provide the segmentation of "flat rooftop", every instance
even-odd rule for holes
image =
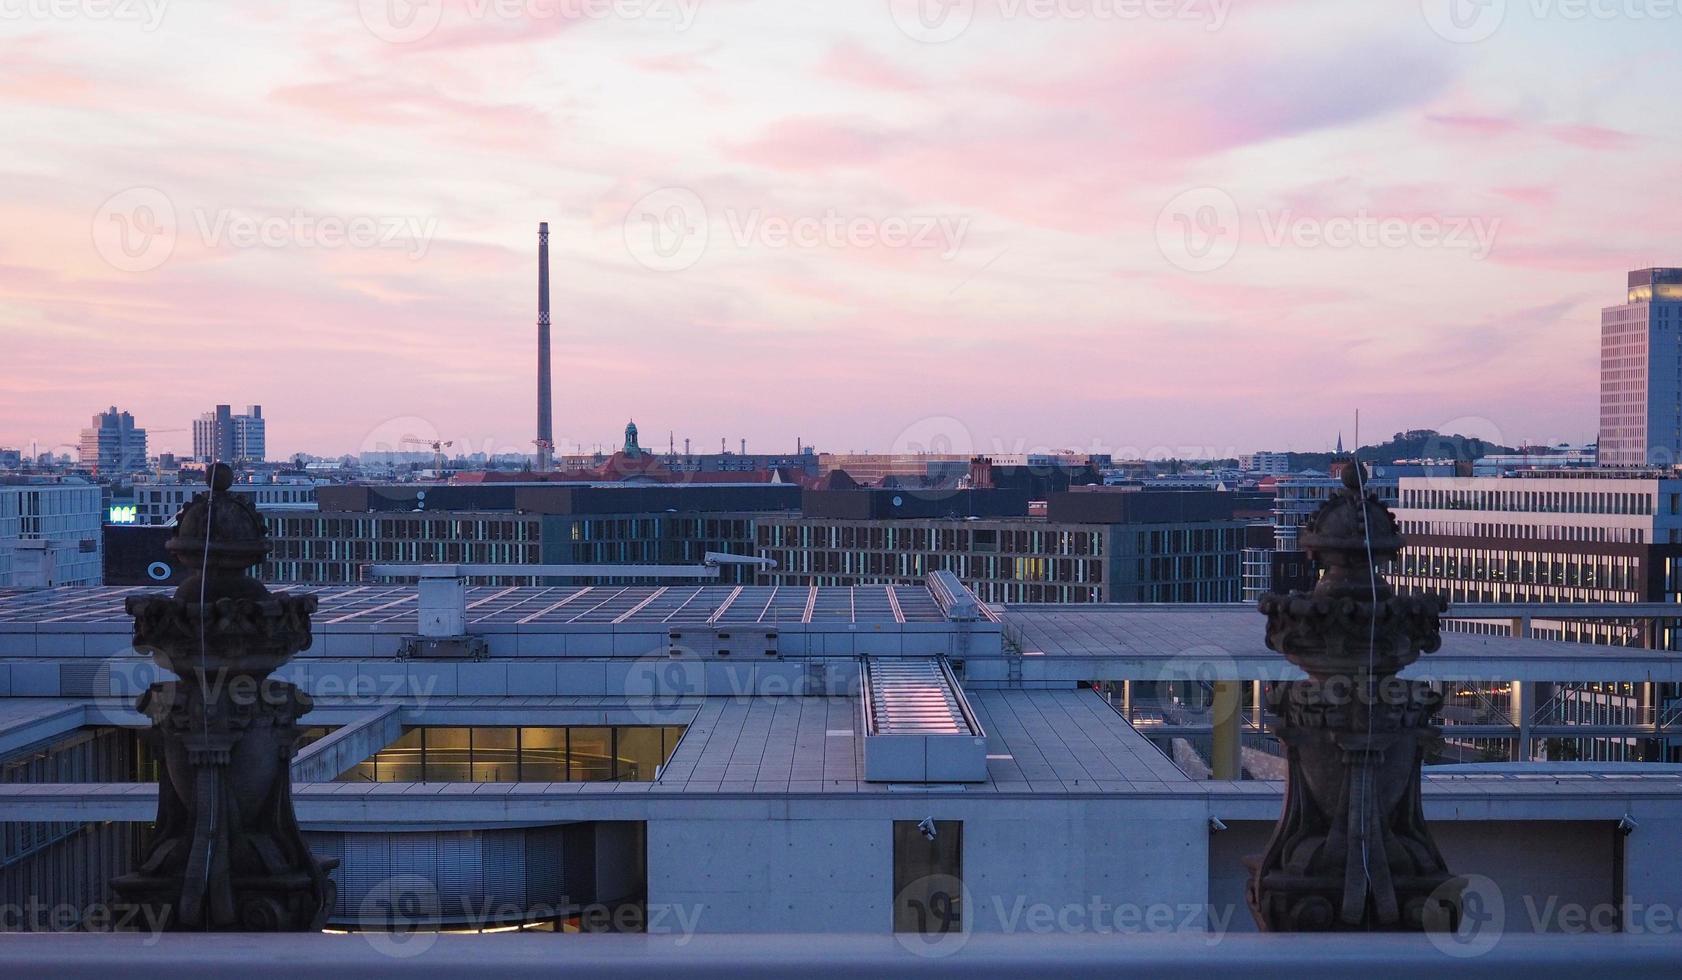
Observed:
[[[857,696],[713,696],[686,699],[566,696],[549,698],[441,698],[402,709],[402,725],[677,724],[688,728],[656,782],[453,784],[328,783],[299,789],[311,795],[468,794],[612,794],[685,795],[885,794],[895,784],[865,781],[863,717]],[[987,735],[988,779],[953,790],[967,794],[1020,794],[1047,795],[1188,791],[1196,784],[1091,690],[994,690],[968,693],[971,706]],[[68,732],[94,721],[142,724],[145,720],[121,702],[62,699],[0,699],[0,746],[7,743],[8,730],[28,731],[30,741],[51,731]],[[98,790],[88,785],[61,787],[71,797],[154,792],[150,783]],[[43,787],[0,786],[0,805],[43,792]],[[322,703],[307,721],[326,724],[345,720],[332,703]],[[49,718],[62,719],[52,730],[42,730],[37,723]]]
[[[1272,680],[1301,678],[1302,674],[1265,644],[1265,618],[1253,606],[1240,604],[1058,605],[1012,604],[1002,607],[1005,636],[1036,668],[1024,673],[1044,679],[1162,679],[1162,670],[1187,671],[1191,677]],[[1443,632],[1441,650],[1423,656],[1404,676],[1446,680],[1631,681],[1682,682],[1682,653],[1521,637]]]
[[[946,615],[926,586],[799,587],[792,586],[476,587],[467,590],[466,612],[470,632],[475,626],[662,625],[784,625],[945,623]],[[0,624],[120,624],[126,628],[133,620],[123,610],[124,598],[169,591],[150,587],[65,587],[36,591],[0,590]],[[411,585],[330,586],[288,585],[274,587],[277,593],[317,595],[321,605],[313,620],[314,626],[412,626],[416,617],[418,589]]]

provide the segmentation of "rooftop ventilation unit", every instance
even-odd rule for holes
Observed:
[[[944,658],[864,658],[861,670],[861,700],[865,714],[865,779],[875,782],[979,782],[987,780],[986,737]]]

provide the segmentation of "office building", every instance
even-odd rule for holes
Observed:
[[[367,566],[374,563],[682,565],[701,566],[709,552],[747,557],[754,555],[754,521],[763,513],[797,512],[801,489],[787,484],[598,485],[500,482],[481,484],[347,484],[302,488],[238,484],[232,489],[249,493],[269,524],[272,550],[255,574],[264,581],[286,583],[352,583],[366,581]],[[153,562],[170,563],[159,536],[146,534],[146,528],[111,528],[109,534],[126,542],[113,550],[110,584],[144,584]],[[148,523],[195,490],[186,485],[137,488],[137,501]],[[541,580],[515,570],[510,574],[473,576],[475,583],[530,584]],[[721,569],[721,582],[744,584],[753,582],[753,565],[728,565]],[[307,493],[315,503],[264,502],[264,495]]]
[[[1591,470],[1568,472],[1526,472],[1515,478],[1401,478],[1397,517],[1410,545],[1391,576],[1398,590],[1438,592],[1452,603],[1682,603],[1682,479],[1646,471]],[[1601,622],[1536,620],[1530,626],[1539,635],[1574,641],[1682,649],[1682,636],[1661,621],[1657,635],[1648,637],[1632,626]]]
[[[137,483],[133,489],[136,524],[154,526],[171,524],[179,512],[195,495],[206,490],[201,479],[187,482],[165,483]],[[245,496],[263,512],[281,511],[308,512],[315,511],[317,484],[313,479],[298,482],[244,483],[232,485],[230,492]]]
[[[93,416],[91,426],[82,430],[80,435],[79,454],[81,466],[102,478],[113,478],[145,471],[148,464],[146,429],[136,427],[130,412],[119,412],[114,405],[106,411]]]
[[[97,585],[102,582],[103,564],[101,526],[104,519],[100,487],[75,478],[0,477],[0,586],[39,588],[78,585]]]
[[[1008,490],[975,490],[926,493],[873,489],[805,491],[801,515],[767,516],[758,519],[757,552],[777,564],[761,573],[761,581],[784,585],[911,584],[936,571],[950,572],[986,602],[1055,603],[1147,602],[1236,602],[1240,597],[1239,552],[1253,541],[1252,520],[1236,516],[1237,496],[1212,492],[1152,492],[1091,488],[1050,494],[1044,518],[1028,517],[1026,494]]]
[[[229,405],[217,405],[215,409],[200,416],[193,424],[194,458],[203,461],[221,461],[236,464],[244,462],[260,462],[266,458],[266,422],[261,413],[261,405],[250,405],[244,415],[234,415]]]
[[[1628,273],[1626,303],[1603,309],[1601,329],[1599,462],[1607,466],[1673,465],[1682,462],[1682,268],[1649,268]]]
[[[1520,473],[1517,478],[1401,479],[1397,518],[1410,544],[1390,576],[1398,592],[1436,592],[1453,603],[1577,604],[1682,603],[1682,481],[1666,473],[1614,470]],[[1678,687],[1646,681],[1618,683],[1590,678],[1531,689],[1492,689],[1481,695],[1502,703],[1522,695],[1523,706],[1513,707],[1542,724],[1657,724],[1678,705]],[[1491,635],[1522,634],[1559,640],[1665,650],[1682,650],[1682,619],[1563,618],[1556,609],[1551,616],[1455,621],[1447,629]],[[1679,747],[1649,737],[1559,737],[1543,742],[1540,750],[1550,758],[1624,761],[1675,757]]]

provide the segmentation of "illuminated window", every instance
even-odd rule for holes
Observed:
[[[493,727],[411,727],[396,741],[338,777],[339,781],[419,782],[502,782],[655,781],[685,731],[685,726]]]

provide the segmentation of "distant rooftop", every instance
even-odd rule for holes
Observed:
[[[946,616],[926,586],[793,587],[750,586],[594,587],[479,587],[468,589],[466,608],[468,629],[488,625],[639,625],[720,623],[744,625],[945,623]],[[0,624],[129,624],[132,620],[122,607],[126,596],[156,593],[156,588],[67,587],[40,591],[0,590]],[[313,620],[316,626],[410,624],[415,620],[418,591],[414,586],[283,587],[283,591],[315,594],[321,605]],[[635,566],[626,566],[627,577],[635,574]]]

